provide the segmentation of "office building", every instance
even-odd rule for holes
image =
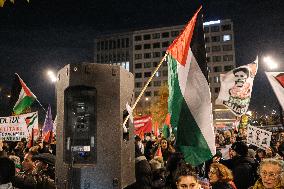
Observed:
[[[151,76],[153,72],[162,59],[168,47],[183,29],[184,25],[177,25],[179,26],[164,27],[140,30],[132,31],[121,33],[101,35],[95,39],[95,43],[94,62],[121,65],[133,73],[135,80],[135,97],[137,98],[146,83]],[[227,119],[230,123],[234,117],[223,107],[219,107],[214,105],[215,100],[218,95],[220,88],[220,74],[225,73],[235,67],[235,53],[234,40],[233,23],[229,20],[204,22],[205,40],[205,44],[207,56],[207,61],[209,73],[208,78],[209,79],[212,96],[213,109],[217,110],[214,116],[222,117],[224,110]],[[168,69],[167,64],[163,63],[144,93],[137,107],[138,112],[149,109],[151,103],[158,95],[159,88],[165,83],[167,83],[168,75]]]

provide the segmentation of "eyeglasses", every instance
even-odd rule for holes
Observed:
[[[269,178],[275,179],[281,174],[279,173],[275,173],[271,172],[261,171],[260,173],[261,177],[271,177]]]
[[[210,174],[216,174],[218,172],[215,170],[211,170],[207,173]]]

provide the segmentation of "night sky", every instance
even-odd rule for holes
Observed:
[[[109,31],[121,31],[129,29],[135,29],[184,24],[190,19],[194,11],[203,3],[203,11],[205,20],[232,19],[234,23],[236,55],[237,65],[242,65],[252,62],[257,54],[261,56],[271,54],[281,65],[284,59],[284,0],[213,0],[209,1],[185,0],[116,0],[30,0],[30,4],[23,0],[16,0],[14,5],[8,2],[0,10],[0,86],[11,87],[15,71],[19,74],[42,103],[55,103],[54,85],[49,82],[45,72],[49,69],[58,70],[66,64],[81,62],[93,62],[94,37],[98,33]],[[278,103],[268,82],[264,75],[265,66],[259,61],[259,72],[255,80],[250,109],[254,110],[263,111],[263,105],[267,105],[268,109],[278,108]],[[283,65],[276,71],[284,71]]]

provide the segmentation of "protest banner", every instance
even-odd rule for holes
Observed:
[[[152,120],[151,116],[142,116],[144,117],[136,118],[135,117],[134,122],[135,134],[141,136],[139,137],[144,138],[144,133],[147,133],[152,132]]]
[[[24,138],[28,139],[31,135],[33,129],[34,131],[34,136],[38,136],[38,112],[33,112],[31,113],[18,115],[14,116],[4,117],[0,117],[0,139],[1,139],[5,141],[19,141],[23,138]]]
[[[247,143],[258,147],[262,149],[266,149],[270,147],[271,137],[272,133],[263,129],[261,129],[257,127],[249,125],[248,124],[247,131]]]

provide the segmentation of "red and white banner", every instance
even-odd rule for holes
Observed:
[[[141,136],[139,137],[144,138],[144,133],[148,133],[152,132],[152,117],[150,116],[142,116],[144,117],[136,118],[135,117],[134,122],[135,134]]]
[[[13,116],[7,117],[0,117],[0,139],[4,140],[5,141],[19,141],[23,138],[27,138],[26,139],[30,138],[32,131],[34,131],[34,139],[37,138],[38,134],[38,114],[37,112],[34,112],[30,113]]]

